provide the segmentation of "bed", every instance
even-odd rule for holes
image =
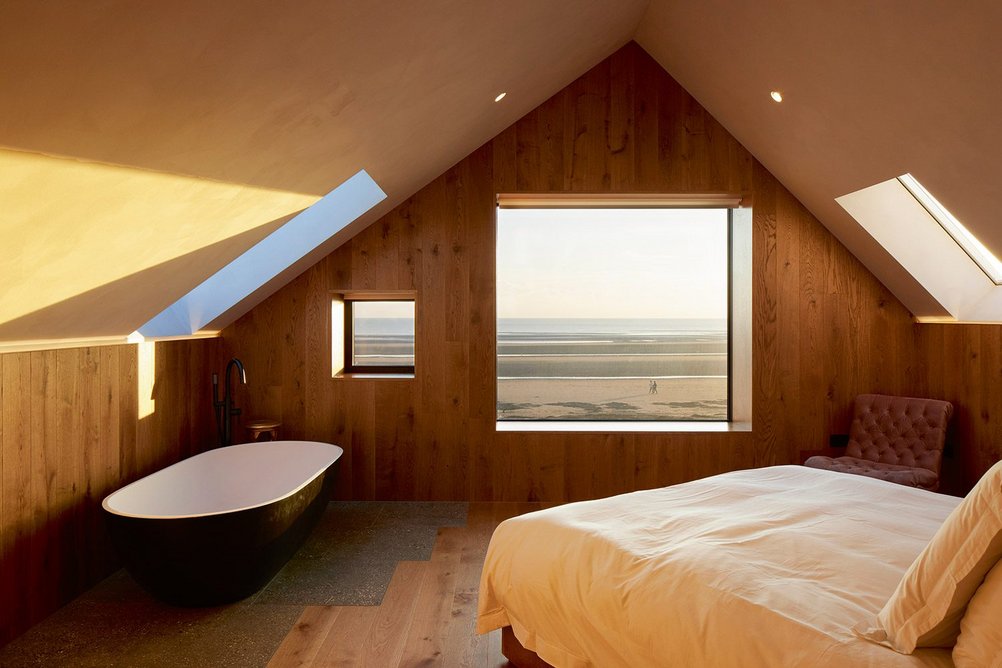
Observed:
[[[782,466],[728,473],[679,485],[557,507],[510,519],[497,527],[487,554],[478,601],[478,633],[509,626],[520,645],[557,667],[730,666],[953,666],[950,648],[923,648],[906,655],[857,636],[852,627],[880,612],[910,566],[961,499],[863,477],[797,466]]]

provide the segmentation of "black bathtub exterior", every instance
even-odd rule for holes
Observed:
[[[339,463],[335,461],[296,493],[266,505],[228,513],[186,518],[141,518],[125,516],[105,511],[111,538],[129,573],[152,595],[172,605],[197,607],[221,605],[246,598],[266,585],[299,548],[317,524],[330,499]]]

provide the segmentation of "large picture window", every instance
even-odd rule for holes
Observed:
[[[724,421],[729,419],[730,211],[723,208],[499,208],[497,220],[497,420],[502,421]]]

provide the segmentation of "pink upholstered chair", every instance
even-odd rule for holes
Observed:
[[[807,466],[878,478],[905,485],[931,490],[939,489],[939,476],[947,426],[954,408],[948,401],[870,394],[856,396],[846,456],[838,457],[815,456],[805,460]]]

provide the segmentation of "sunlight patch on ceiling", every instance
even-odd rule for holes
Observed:
[[[386,195],[365,171],[361,170],[349,179],[228,264],[137,330],[144,337],[168,337],[194,334],[384,199]]]
[[[989,275],[992,264],[999,262],[910,175],[906,174],[835,199],[950,315],[954,321],[975,322],[1002,322],[1002,290]],[[943,318],[931,314],[915,313],[916,319],[941,322]],[[974,255],[982,256],[977,262]]]
[[[165,295],[182,294],[190,285],[190,276],[179,275],[133,288],[116,315],[99,324],[85,323],[87,313],[99,304],[87,304],[87,293],[214,245],[200,260],[225,262],[238,253],[238,236],[306,208],[317,201],[317,196],[63,158],[0,148],[0,221],[4,250],[0,257],[0,324],[76,299],[81,301],[73,307],[80,318],[69,316],[46,331],[14,332],[14,339],[49,340],[126,334],[166,302]]]

